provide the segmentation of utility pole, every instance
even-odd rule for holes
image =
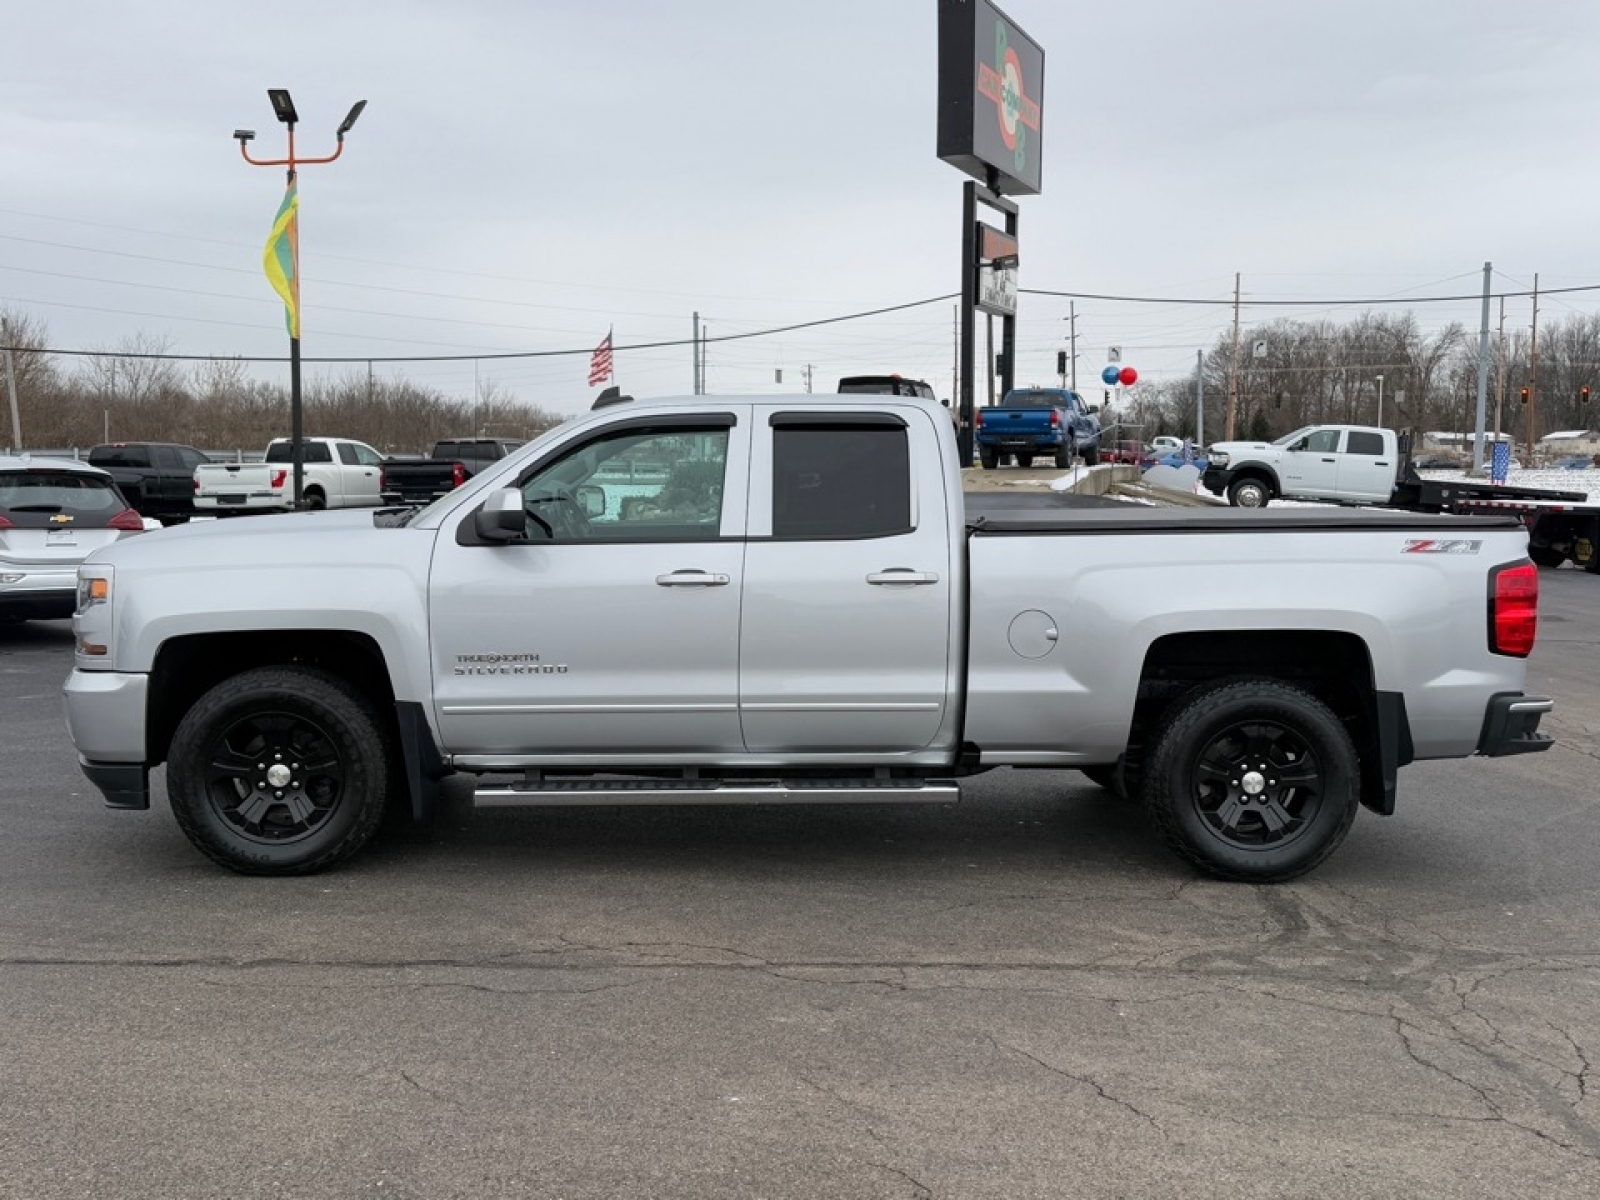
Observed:
[[[1506,369],[1505,298],[1502,294],[1499,301],[1498,349],[1496,367],[1496,398],[1494,428],[1494,439],[1498,444],[1502,431],[1503,409],[1506,391]]]
[[[11,349],[7,347],[4,351],[4,359],[10,410],[13,444],[11,449],[15,452],[20,452],[23,446],[18,402],[16,389],[14,357]]]
[[[700,394],[708,394],[707,367],[707,347],[709,339],[708,333],[709,323],[704,321],[701,325],[699,374],[700,382]]]
[[[959,408],[959,398],[961,394],[960,366],[961,360],[960,315],[960,305],[956,304],[952,309],[953,332],[953,350],[952,383],[951,395],[953,408]]]
[[[804,368],[806,391],[808,395],[813,392],[813,364],[807,363]]]
[[[1235,439],[1235,435],[1238,401],[1238,386],[1240,335],[1240,273],[1236,272],[1232,345],[1229,380],[1229,390],[1225,440],[1231,441]]]
[[[1492,263],[1485,260],[1483,271],[1483,285],[1475,423],[1473,470],[1481,469],[1484,463],[1484,445],[1489,357],[1490,289],[1491,285]]]
[[[993,407],[995,402],[995,373],[994,350],[994,320],[992,314],[986,314],[987,330],[987,358],[985,370],[985,375],[987,379],[987,401],[989,407]]]
[[[1529,397],[1526,429],[1527,461],[1529,467],[1535,466],[1533,458],[1536,430],[1536,417],[1538,402],[1537,371],[1538,274],[1535,273],[1533,283],[1532,306],[1532,324],[1530,348]]]
[[[1077,358],[1076,345],[1076,326],[1075,301],[1069,301],[1069,330],[1070,340],[1069,363],[1071,378],[1071,390],[1077,392],[1076,362]]]
[[[696,310],[693,314],[692,323],[693,335],[692,342],[693,364],[693,381],[692,388],[694,396],[703,394],[702,389],[700,345],[701,336],[699,314]]]
[[[1196,403],[1196,450],[1204,450],[1204,387],[1203,383],[1204,355],[1203,350],[1197,350]]]

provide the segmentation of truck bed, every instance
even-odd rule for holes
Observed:
[[[1202,531],[1284,533],[1312,531],[1357,531],[1398,530],[1468,536],[1475,530],[1505,530],[1522,526],[1516,516],[1475,516],[1344,507],[1240,509],[1219,507],[1159,509],[1113,501],[1092,507],[1060,503],[1042,504],[1034,498],[995,497],[988,494],[967,494],[968,530],[975,536],[1035,535],[1052,533],[1083,534],[1153,535]]]

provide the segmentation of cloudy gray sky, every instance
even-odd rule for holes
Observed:
[[[957,292],[962,174],[935,158],[936,8],[935,0],[682,0],[297,2],[62,1],[8,7],[0,88],[0,306],[38,318],[60,348],[114,348],[141,334],[189,354],[283,355],[282,310],[259,270],[261,246],[282,191],[282,172],[245,165],[230,131],[253,126],[257,156],[280,157],[285,144],[264,89],[290,87],[300,110],[299,152],[326,153],[351,102],[370,101],[341,161],[301,173],[304,352],[309,356],[471,355],[590,347],[613,325],[618,345],[687,337],[697,309],[715,338]],[[1495,262],[1497,291],[1600,284],[1600,179],[1593,66],[1600,48],[1600,7],[1591,0],[1216,0],[1122,0],[1115,4],[1013,0],[1000,6],[1045,49],[1043,194],[1022,200],[1022,287],[1126,296],[1227,298],[1240,271],[1247,300],[1426,296],[1477,291],[1484,260]],[[871,319],[708,347],[708,383],[715,392],[799,390],[808,363],[819,391],[847,372],[895,370],[951,386],[954,305],[947,301]],[[1149,379],[1183,373],[1232,319],[1227,309],[1077,300],[1081,384],[1094,379],[1111,343]],[[476,375],[561,413],[588,407],[585,358],[479,361]],[[1066,299],[1022,297],[1020,378],[1045,381],[1066,339]],[[638,395],[689,390],[687,347],[619,352],[619,382]],[[473,362],[374,365],[467,396],[475,386]],[[1416,306],[1426,327],[1479,320],[1476,301]],[[1552,297],[1540,320],[1600,308],[1598,290]],[[1508,324],[1527,324],[1529,302],[1508,301]],[[1247,306],[1246,322],[1283,314]]]

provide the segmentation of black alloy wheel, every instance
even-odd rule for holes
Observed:
[[[1345,727],[1324,703],[1301,689],[1270,679],[1238,681],[1202,688],[1177,703],[1159,730],[1144,778],[1144,799],[1170,847],[1198,868],[1214,877],[1270,883],[1299,876],[1323,862],[1345,838],[1359,804],[1360,759]]]
[[[231,869],[250,874],[301,874],[323,869],[353,854],[371,838],[382,817],[393,756],[388,729],[368,700],[336,677],[314,668],[262,667],[223,681],[200,698],[179,723],[169,754],[168,791],[174,813],[187,837],[207,856]]]

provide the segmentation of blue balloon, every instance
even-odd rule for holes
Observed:
[[[1105,367],[1102,372],[1101,376],[1103,383],[1109,386],[1116,385],[1119,381],[1121,368],[1113,364]]]

